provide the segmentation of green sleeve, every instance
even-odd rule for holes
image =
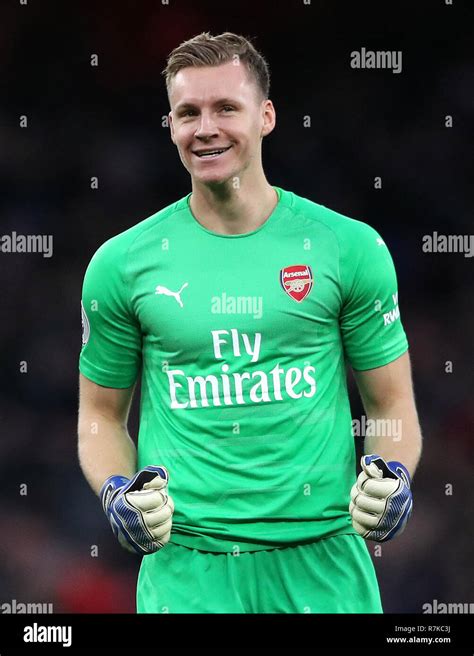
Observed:
[[[87,269],[83,283],[82,300],[83,342],[79,363],[80,372],[89,379],[102,386],[117,388],[127,388],[135,383],[141,364],[141,332],[138,323],[131,310],[129,289],[123,274],[126,255],[119,239],[115,238],[103,244],[94,255]]]
[[[367,224],[357,221],[351,221],[348,231],[341,243],[340,275],[342,292],[342,308],[340,318],[341,334],[346,355],[352,367],[356,370],[365,370],[382,366],[396,359],[408,349],[408,342],[400,319],[397,280],[393,261],[386,245],[378,233]]]

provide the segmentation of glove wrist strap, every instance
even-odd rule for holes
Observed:
[[[113,475],[106,479],[101,488],[99,495],[100,500],[105,513],[107,513],[111,503],[117,492],[128,483],[130,479],[123,476],[117,475]]]
[[[411,478],[409,473],[407,469],[403,464],[398,461],[390,461],[386,464],[393,472],[403,480],[410,489],[411,483]]]

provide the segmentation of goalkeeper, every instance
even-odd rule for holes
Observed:
[[[79,457],[84,474],[97,495],[120,545],[142,557],[137,590],[138,613],[382,613],[380,592],[365,540],[385,542],[403,531],[412,511],[412,479],[422,449],[411,379],[408,344],[400,319],[396,274],[386,244],[374,229],[267,182],[262,165],[262,141],[275,127],[275,109],[269,97],[269,73],[266,61],[245,38],[229,33],[214,36],[204,33],[184,43],[171,53],[166,70],[171,138],[191,178],[191,193],[103,244],[91,260],[85,276],[82,297],[83,343],[80,359]],[[352,367],[368,419],[377,425],[402,426],[402,433],[366,437],[361,472],[357,478],[345,365]],[[134,389],[141,372],[140,424],[137,449],[128,432],[127,422]]]

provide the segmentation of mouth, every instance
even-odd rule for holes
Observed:
[[[205,160],[217,159],[230,149],[233,146],[229,146],[225,148],[216,148],[202,149],[194,151],[193,150],[193,154],[199,158]]]

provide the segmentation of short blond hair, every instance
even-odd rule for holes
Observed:
[[[182,43],[171,52],[167,60],[167,67],[162,71],[166,78],[166,84],[169,95],[172,80],[181,69],[188,67],[218,66],[232,61],[243,62],[246,66],[249,73],[254,79],[263,99],[268,99],[270,87],[270,75],[268,63],[247,38],[233,33],[227,32],[214,36],[207,32],[202,33]]]

